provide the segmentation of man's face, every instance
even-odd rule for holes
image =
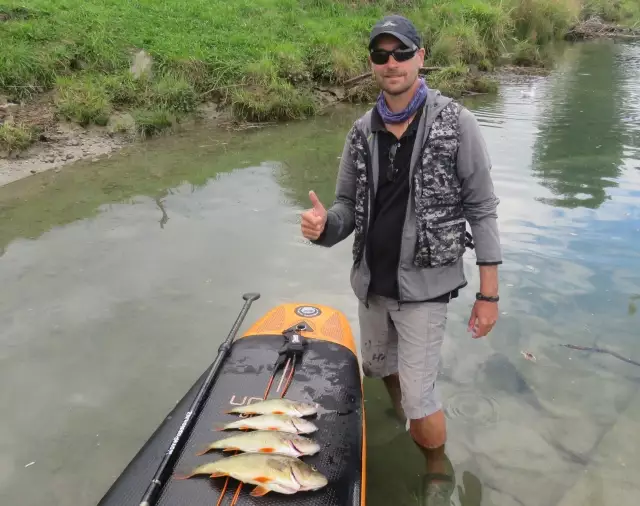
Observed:
[[[422,47],[408,61],[397,62],[393,55],[389,56],[387,62],[383,64],[376,64],[369,54],[369,59],[377,82],[381,89],[391,95],[399,95],[409,90],[414,83],[418,76],[420,68],[423,66],[425,51]],[[392,51],[396,49],[406,48],[399,40],[392,36],[388,35],[381,35],[376,41],[373,49]]]

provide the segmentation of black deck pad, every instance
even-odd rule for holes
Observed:
[[[319,403],[322,407],[317,416],[308,417],[320,430],[307,436],[320,443],[322,449],[317,455],[301,457],[304,461],[314,466],[328,478],[329,484],[321,490],[290,495],[271,492],[261,498],[248,495],[255,485],[243,484],[237,506],[257,505],[266,506],[285,505],[308,506],[360,506],[362,474],[362,401],[359,366],[356,358],[347,348],[330,342],[310,339],[302,361],[296,365],[296,372],[286,395],[288,399]],[[262,399],[283,341],[282,335],[268,336],[249,336],[235,341],[200,414],[170,477],[157,501],[157,506],[215,506],[227,478],[210,478],[202,474],[186,480],[173,479],[173,475],[186,474],[199,465],[232,455],[232,453],[213,450],[202,456],[195,456],[211,442],[230,436],[238,431],[216,431],[215,429],[230,421],[238,420],[238,416],[224,413],[235,405],[245,404],[252,397]],[[137,506],[183,419],[184,415],[206,375],[204,373],[145,444],[105,495],[98,506]],[[239,482],[231,478],[222,505],[229,505]],[[273,384],[268,398],[280,397],[276,390],[280,379],[281,371]]]

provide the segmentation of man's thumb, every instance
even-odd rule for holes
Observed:
[[[313,206],[313,208],[316,214],[321,215],[325,213],[326,211],[323,205],[318,198],[313,190],[312,189],[309,193],[309,197]]]

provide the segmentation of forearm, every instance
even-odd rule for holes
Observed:
[[[486,296],[497,296],[499,291],[498,272],[498,265],[479,265],[480,281],[479,292]]]
[[[470,225],[473,239],[477,265],[490,264],[498,264],[502,263],[502,252],[495,208],[497,203],[490,203],[483,209],[479,206],[469,205],[465,206],[465,214]]]

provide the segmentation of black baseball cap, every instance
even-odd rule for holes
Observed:
[[[389,15],[377,22],[372,29],[370,35],[369,49],[371,49],[375,39],[379,36],[385,34],[391,35],[395,37],[408,47],[416,46],[417,48],[421,48],[421,38],[414,24],[405,17],[398,15]]]

